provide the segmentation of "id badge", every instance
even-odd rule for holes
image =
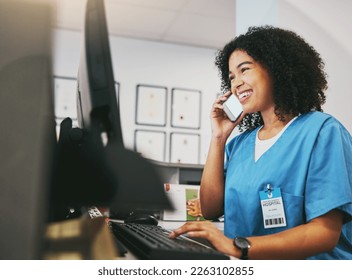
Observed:
[[[259,192],[260,196],[262,212],[263,216],[264,228],[271,228],[282,227],[286,226],[286,221],[283,203],[281,192],[280,188],[272,188],[268,184],[267,190]]]

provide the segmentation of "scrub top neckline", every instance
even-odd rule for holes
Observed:
[[[280,142],[280,140],[292,123],[296,120],[298,116],[296,116],[285,125],[278,134],[271,138],[263,140],[259,140],[258,133],[263,126],[258,127],[254,135],[254,146],[253,155],[254,163],[256,163],[268,152],[274,147],[277,142]],[[262,145],[263,150],[262,151],[257,151],[256,149],[260,146],[258,145]],[[255,154],[258,152],[259,154],[260,155]]]

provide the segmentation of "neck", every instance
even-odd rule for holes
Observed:
[[[294,117],[293,115],[287,115],[283,116],[285,117],[283,121],[278,119],[278,116],[273,112],[269,113],[262,113],[262,116],[264,124],[262,128],[259,132],[259,138],[262,140],[268,139],[273,137],[283,129]]]

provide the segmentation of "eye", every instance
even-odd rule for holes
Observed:
[[[243,73],[250,69],[249,67],[245,67],[241,68],[241,73]]]
[[[234,77],[236,76],[232,75],[230,76],[229,77],[229,81],[231,82],[236,78]]]

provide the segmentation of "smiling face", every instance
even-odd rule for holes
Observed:
[[[267,112],[273,113],[275,107],[272,90],[272,80],[267,70],[244,51],[240,50],[236,50],[231,55],[229,59],[229,78],[231,82],[231,91],[238,98],[242,105],[245,113],[252,113],[260,111],[263,115]]]

